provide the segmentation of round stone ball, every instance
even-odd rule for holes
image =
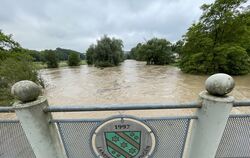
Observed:
[[[35,83],[31,81],[27,80],[22,80],[24,81],[20,81],[16,83],[12,86],[11,93],[18,99],[23,102],[27,102],[36,100],[41,93],[41,87],[39,86]]]
[[[209,94],[217,96],[223,96],[231,92],[233,89],[235,85],[234,79],[230,76],[226,74],[222,73],[218,73],[211,76],[206,80],[205,84],[206,90],[207,90]]]

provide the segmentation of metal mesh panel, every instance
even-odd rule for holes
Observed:
[[[95,158],[95,157],[92,152],[92,149],[90,148],[91,144],[90,145],[91,134],[92,130],[97,126],[99,122],[88,122],[80,121],[82,122],[76,121],[78,122],[58,122],[58,126],[65,149],[68,158]]]
[[[181,158],[183,153],[185,143],[189,124],[189,119],[178,119],[174,120],[161,120],[147,121],[150,126],[152,127],[155,132],[155,135],[157,139],[157,150],[153,156],[155,158]]]
[[[189,123],[189,119],[159,119],[155,120],[146,120],[147,124],[151,127],[154,132],[157,139],[156,150],[153,156],[155,158],[181,158],[183,151],[187,134]],[[95,158],[95,156],[92,152],[90,141],[92,132],[96,128],[100,121],[86,121],[82,120],[74,121],[61,121],[57,121],[57,122],[61,136],[68,158]]]
[[[35,156],[29,143],[19,122],[17,121],[8,121],[4,122],[0,122],[0,158],[35,158]]]
[[[236,116],[238,117],[233,117],[229,118],[225,129],[224,133],[217,151],[216,157],[219,158],[249,158],[250,156],[250,117],[244,117]]]

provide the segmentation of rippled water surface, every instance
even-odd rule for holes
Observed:
[[[120,65],[121,66],[102,69],[85,65],[79,67],[69,68],[50,69],[42,70],[41,73],[46,82],[47,86],[45,93],[49,100],[50,104],[55,105],[72,105],[91,104],[124,103],[150,103],[183,102],[187,102],[196,100],[199,94],[204,88],[204,82],[208,76],[193,75],[182,73],[177,67],[171,66],[149,66],[144,63],[146,62],[140,62],[132,60],[127,60]],[[250,75],[240,76],[234,77],[236,83],[236,87],[232,93],[236,99],[245,99],[250,98]]]

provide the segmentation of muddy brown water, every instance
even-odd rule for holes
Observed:
[[[199,94],[204,88],[204,82],[208,76],[200,75],[193,75],[182,73],[177,67],[171,66],[150,66],[145,64],[145,62],[140,62],[132,60],[127,60],[120,65],[121,66],[102,69],[85,65],[78,67],[70,68],[48,69],[41,71],[41,75],[45,79],[47,86],[45,93],[51,105],[70,105],[93,104],[126,103],[156,103],[179,102],[187,102],[196,100]],[[236,86],[231,95],[235,96],[236,99],[246,99],[250,98],[250,75],[240,76],[234,77],[236,82]]]
[[[160,66],[148,65],[144,62],[140,62],[132,60],[125,60],[120,66],[101,69],[94,67],[85,65],[71,68],[67,67],[55,69],[47,69],[41,70],[40,74],[45,80],[47,86],[44,94],[48,99],[50,105],[77,105],[108,104],[143,103],[179,103],[194,101],[198,98],[199,93],[204,90],[204,83],[208,76],[204,75],[192,75],[181,72],[179,68],[172,66]],[[90,116],[97,117],[98,116],[107,117],[114,114],[129,114],[142,116],[149,115],[157,116],[166,115],[185,115],[193,112],[193,110],[152,110],[143,112],[139,111],[132,112],[130,111],[108,112],[91,112],[82,114],[78,113],[73,114],[77,117],[81,116],[92,117]],[[250,99],[250,75],[243,76],[234,76],[236,86],[231,94],[238,100],[245,100]],[[250,108],[236,108],[232,112],[250,113]],[[57,116],[64,117],[68,116],[72,117],[73,113],[57,113]]]

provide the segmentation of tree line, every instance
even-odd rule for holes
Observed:
[[[79,58],[83,60],[85,59],[85,57],[84,53],[81,53],[73,50],[61,48],[57,48],[54,50],[50,50],[48,49],[40,51],[34,50],[27,50],[30,55],[34,58],[34,61],[39,62],[44,62],[46,61],[45,56],[46,56],[45,54],[50,51],[50,52],[54,52],[56,55],[59,61],[66,61],[68,60],[68,56],[73,53],[77,54],[81,57]]]
[[[198,74],[211,74],[221,72],[233,75],[241,75],[249,73],[250,69],[250,6],[246,7],[242,5],[248,1],[245,0],[217,0],[211,4],[205,4],[201,6],[203,12],[198,22],[194,23],[188,30],[181,40],[173,44],[172,44],[166,40],[154,38],[144,43],[139,43],[129,52],[128,58],[135,59],[141,61],[145,61],[149,64],[168,64],[174,61],[173,58],[179,57],[178,64],[183,72]]]
[[[106,36],[99,40],[96,45],[91,45],[86,53],[86,57],[88,64],[93,64],[97,66],[116,66],[122,61],[124,57],[128,59],[134,59],[140,61],[145,61],[149,65],[163,65],[177,62],[177,63],[182,71],[187,73],[202,74],[211,74],[221,72],[233,75],[241,75],[249,73],[250,69],[250,6],[245,7],[242,5],[248,1],[246,0],[216,0],[214,3],[201,5],[201,9],[203,12],[198,22],[194,23],[188,30],[182,39],[173,44],[172,44],[166,39],[153,38],[143,43],[139,43],[134,47],[130,51],[128,54],[122,55],[122,41],[118,39],[112,39]]]
[[[131,49],[131,51],[127,53],[124,53],[123,48],[123,43],[121,39],[111,38],[106,35],[104,35],[99,41],[98,39],[96,44],[94,44],[90,45],[86,52],[86,59],[88,64],[100,67],[116,66],[126,59],[133,59],[141,61],[145,61],[150,65],[160,65],[169,64],[175,62],[175,55],[179,50],[180,45],[176,44],[173,44],[165,39],[152,38],[152,39],[143,44],[141,43],[137,44],[137,46]]]
[[[10,105],[14,98],[11,94],[10,90],[12,85],[17,82],[23,80],[30,80],[39,84],[44,87],[43,79],[39,76],[38,72],[38,68],[35,62],[42,62],[47,63],[47,68],[53,68],[58,67],[58,61],[67,60],[69,66],[76,66],[80,64],[81,59],[85,59],[84,54],[72,50],[59,48],[55,50],[48,50],[40,51],[30,50],[22,48],[20,44],[12,39],[12,35],[5,35],[0,29],[0,105]]]
[[[48,49],[40,51],[34,50],[26,50],[29,55],[35,59],[32,61],[37,62],[41,62],[46,63],[48,68],[57,68],[58,66],[58,62],[61,61],[67,61],[69,66],[77,66],[79,65],[81,60],[85,60],[85,56],[84,53],[81,53],[73,50],[60,48],[56,48],[55,50]]]

